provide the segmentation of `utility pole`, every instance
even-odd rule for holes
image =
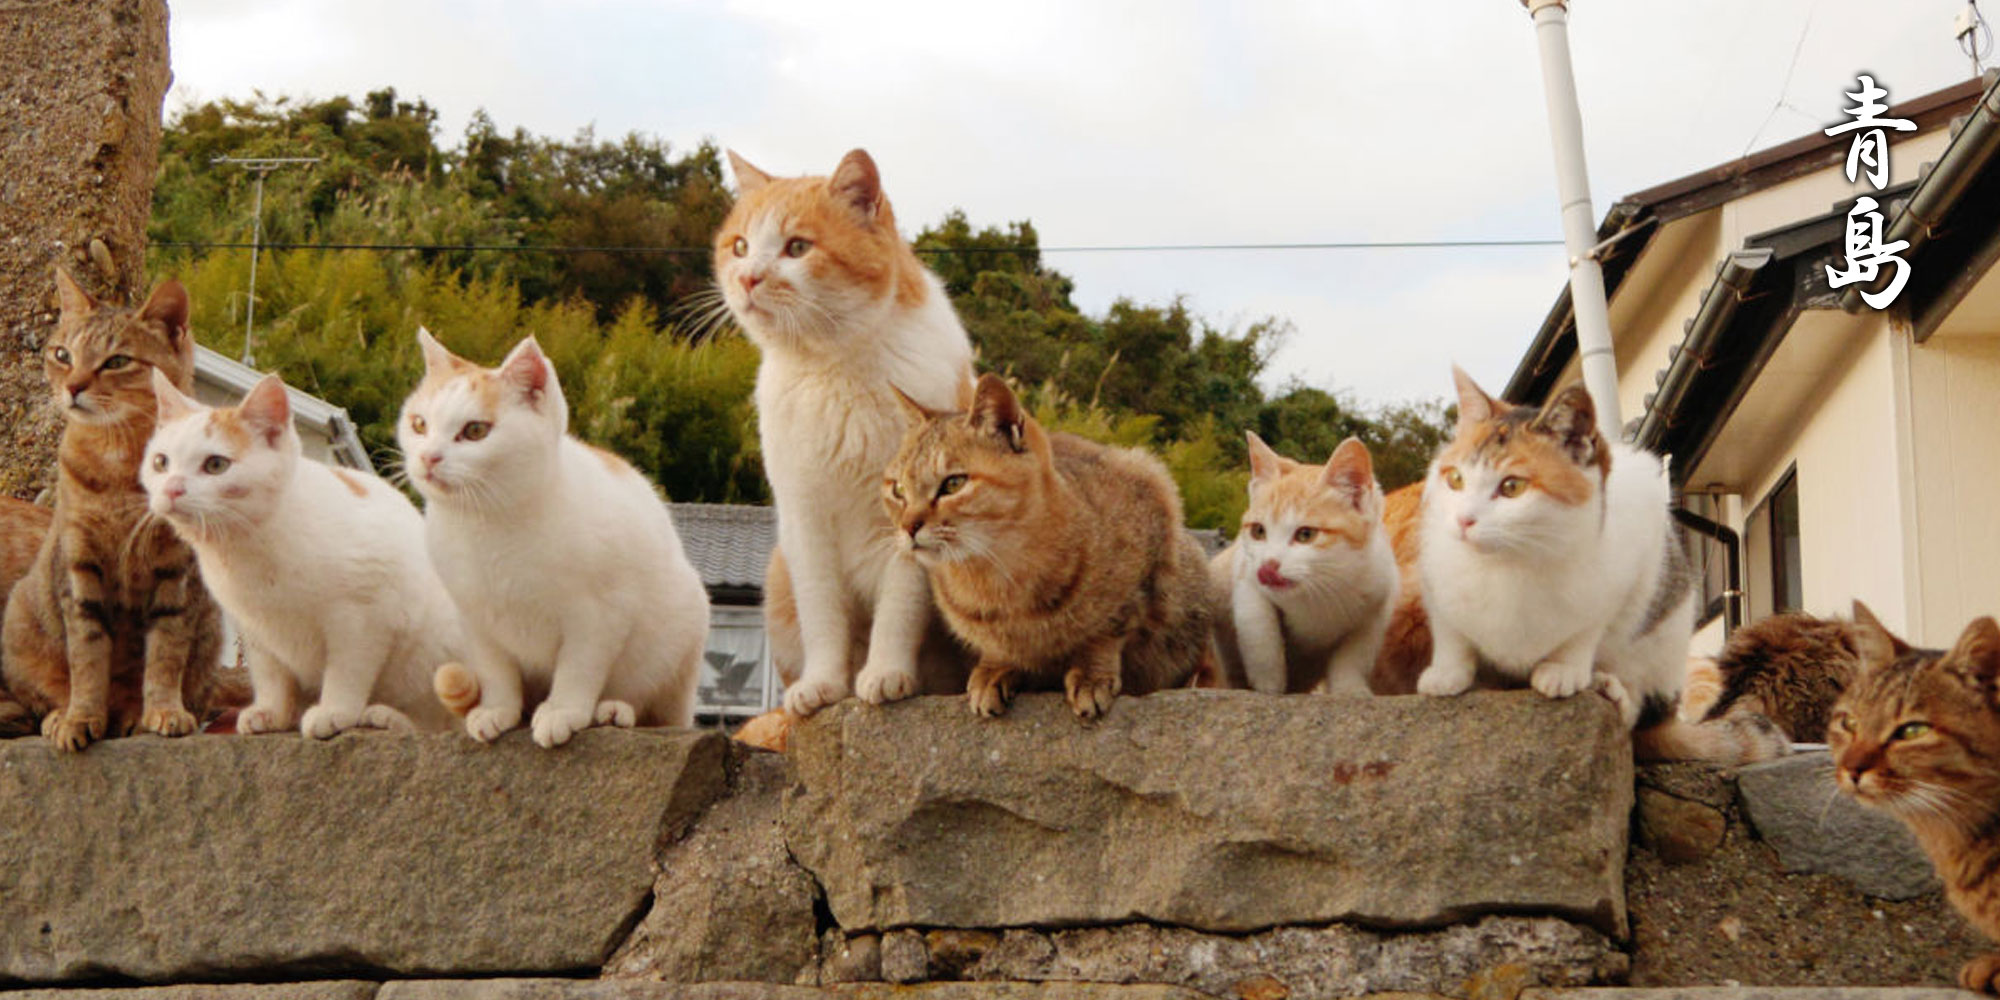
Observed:
[[[253,334],[257,269],[261,244],[261,205],[264,180],[270,172],[287,166],[316,164],[320,157],[259,158],[215,157],[209,162],[220,165],[238,165],[254,173],[253,222],[253,240],[246,313],[245,341],[241,361],[247,366],[253,366],[252,341]]]
[[[1547,111],[1554,148],[1565,245],[1569,258],[1571,299],[1583,379],[1596,411],[1598,428],[1607,440],[1622,439],[1616,367],[1596,235],[1596,222],[1588,185],[1581,125],[1568,44],[1566,0],[1521,0],[1535,23],[1541,58]]]

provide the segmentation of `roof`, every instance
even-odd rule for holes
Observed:
[[[323,434],[329,440],[333,457],[343,466],[373,471],[373,466],[355,430],[353,422],[344,409],[288,385],[287,394],[294,422]],[[196,344],[196,379],[226,389],[232,398],[242,398],[266,374],[202,345]]]
[[[750,599],[762,594],[766,565],[777,538],[776,514],[773,507],[729,504],[673,503],[669,505],[686,554],[710,591],[725,595],[733,592]]]

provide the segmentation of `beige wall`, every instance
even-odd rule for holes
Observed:
[[[1981,615],[2000,614],[2000,439],[2000,337],[1988,336],[1935,337],[1924,344],[1909,346],[1907,367],[1912,418],[1910,474],[1914,484],[1916,539],[1914,558],[1919,575],[1918,608],[1910,641],[1929,646],[1948,646],[1969,620]]]

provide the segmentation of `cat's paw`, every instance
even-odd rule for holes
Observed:
[[[195,732],[199,725],[194,715],[181,706],[156,706],[145,708],[139,722],[140,730],[168,737],[179,737]]]
[[[1979,955],[1961,967],[1958,978],[1960,986],[1966,989],[1989,993],[2000,993],[2000,953]]]
[[[847,686],[842,681],[804,676],[786,688],[784,699],[784,708],[796,716],[808,716],[827,706],[835,703],[848,695]]]
[[[1009,668],[989,666],[982,664],[972,671],[967,684],[968,703],[973,713],[986,717],[995,717],[1003,715],[1016,690],[1017,672]]]
[[[1535,665],[1530,678],[1531,687],[1550,699],[1567,698],[1591,686],[1594,677],[1589,660],[1573,663],[1557,660],[1548,660]]]
[[[869,704],[881,704],[908,698],[918,694],[918,676],[914,666],[890,666],[868,663],[856,678],[856,695]]]
[[[403,712],[385,704],[370,704],[363,709],[356,725],[363,728],[402,732],[415,732],[416,726]]]
[[[610,726],[622,728],[633,728],[636,724],[636,710],[630,703],[613,699],[608,699],[598,702],[593,718],[594,724],[600,726]]]
[[[1093,675],[1081,667],[1072,668],[1066,673],[1064,683],[1067,700],[1079,719],[1088,720],[1099,718],[1108,713],[1112,703],[1122,689],[1121,679],[1117,675],[1105,676]]]
[[[318,704],[306,710],[300,718],[299,729],[305,737],[322,740],[330,738],[359,724],[363,713],[359,711]]]
[[[1433,663],[1422,672],[1417,681],[1417,691],[1425,695],[1447,697],[1461,694],[1471,687],[1474,679],[1473,672],[1446,664]]]
[[[1622,682],[1611,674],[1594,674],[1591,689],[1604,697],[1616,707],[1627,728],[1631,727],[1637,720],[1641,707],[1637,700],[1633,699]]]
[[[245,735],[252,735],[282,731],[290,728],[290,720],[278,710],[268,706],[252,705],[239,713],[236,725],[237,733]]]
[[[43,719],[42,732],[56,750],[66,752],[80,751],[93,742],[103,737],[107,728],[108,721],[104,713],[82,713],[66,708],[53,711]]]
[[[594,710],[580,710],[558,705],[551,701],[546,701],[534,711],[531,721],[531,734],[535,743],[544,748],[552,748],[568,742],[577,732],[590,727],[593,720]]]
[[[518,709],[508,711],[492,707],[482,706],[471,709],[465,716],[465,727],[469,736],[481,743],[490,743],[519,724],[520,714]]]

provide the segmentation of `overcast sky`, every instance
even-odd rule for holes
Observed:
[[[1558,210],[1534,28],[1518,0],[1214,0],[845,3],[834,0],[171,0],[172,110],[198,100],[263,93],[325,98],[389,87],[440,109],[444,144],[456,145],[469,114],[484,107],[500,127],[565,138],[590,125],[605,139],[642,131],[685,149],[710,138],[776,174],[826,173],[856,145],[873,153],[907,235],[961,207],[977,226],[1031,219],[1046,248],[1172,244],[1559,239]],[[1971,77],[1950,27],[1964,0],[1574,0],[1569,23],[1596,217],[1618,197],[1835,124],[1858,72],[1871,72],[1897,103]],[[1046,262],[1075,278],[1080,305],[1095,314],[1121,296],[1152,304],[1182,295],[1207,322],[1227,330],[1277,315],[1297,328],[1273,362],[1272,383],[1295,377],[1372,404],[1447,395],[1451,360],[1494,389],[1508,376],[1566,279],[1560,246],[1501,249],[1048,253]]]

